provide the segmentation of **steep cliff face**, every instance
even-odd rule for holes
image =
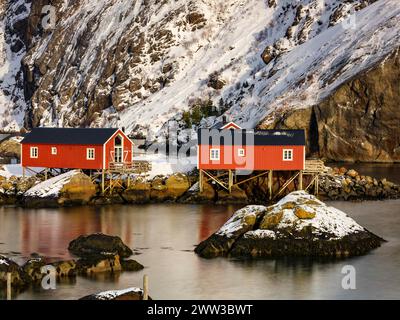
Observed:
[[[330,95],[315,106],[288,111],[264,128],[303,128],[307,129],[308,151],[308,156],[318,156],[337,161],[360,161],[385,162],[400,161],[400,115],[399,111],[400,99],[400,49],[398,48],[368,70],[357,75],[340,86]]]
[[[351,114],[343,112],[344,106],[336,109],[332,105],[357,105],[357,109],[380,110],[376,112],[381,118],[391,118],[385,114],[389,109],[373,103],[367,107],[364,103],[376,99],[369,96],[362,99],[353,91],[336,96],[341,86],[369,70],[396,49],[400,41],[400,10],[397,0],[196,0],[3,0],[0,4],[0,122],[2,129],[40,126],[124,126],[128,133],[141,133],[156,139],[164,134],[167,124],[172,120],[178,123],[178,135],[184,141],[191,133],[182,133],[186,128],[193,133],[197,126],[207,126],[215,122],[223,113],[246,128],[269,127],[292,121],[309,127],[310,151],[331,158],[346,156],[334,133],[341,137],[340,122]],[[372,137],[392,132],[376,121],[365,146],[368,154],[365,158],[388,159],[396,153],[371,151],[379,141]],[[396,84],[387,72],[382,76],[393,88]],[[397,148],[390,143],[384,149]]]
[[[318,144],[320,154],[332,160],[387,161],[400,161],[400,114],[399,110],[400,102],[400,50],[397,49],[374,68],[357,76],[343,85],[315,108],[315,116],[318,127]]]

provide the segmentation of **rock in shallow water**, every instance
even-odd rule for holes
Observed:
[[[270,207],[258,206],[248,206],[239,210],[212,236],[198,245],[195,252],[201,256],[209,258],[218,256],[251,257],[307,256],[330,257],[345,257],[364,254],[373,249],[379,247],[384,240],[368,231],[343,212],[333,207],[329,207],[315,197],[303,191],[297,191],[291,193],[276,204]]]
[[[99,256],[109,256],[118,255],[122,258],[127,258],[133,254],[132,250],[127,246],[126,246],[120,238],[116,236],[111,236],[100,233],[98,233],[85,236],[81,236],[74,240],[69,244],[68,250],[75,255],[81,257],[85,257],[92,255]]]

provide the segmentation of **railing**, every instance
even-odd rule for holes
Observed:
[[[306,160],[305,163],[305,172],[316,173],[321,173],[325,171],[325,166],[323,161],[319,160]]]
[[[111,162],[109,168],[111,171],[118,172],[135,173],[139,174],[148,172],[152,170],[152,166],[150,162],[141,160],[139,161],[127,162],[123,163]]]

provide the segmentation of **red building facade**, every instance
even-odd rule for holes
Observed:
[[[105,129],[83,128],[35,128],[25,136],[21,143],[21,166],[26,167],[61,168],[66,169],[90,169],[95,170],[108,169],[113,165],[124,165],[132,163],[133,151],[133,143],[125,134],[122,130],[109,128]]]
[[[199,129],[198,136],[198,169],[207,170],[237,170],[260,171],[274,170],[277,171],[304,170],[305,164],[305,137],[304,130],[247,130],[221,127],[221,129]]]

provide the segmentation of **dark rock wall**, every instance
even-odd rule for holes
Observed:
[[[315,106],[308,108],[290,111],[279,117],[271,127],[280,128],[305,128],[307,137],[307,156],[316,156],[335,161],[400,162],[400,61],[399,48],[373,68],[356,76],[336,89],[334,93]]]

